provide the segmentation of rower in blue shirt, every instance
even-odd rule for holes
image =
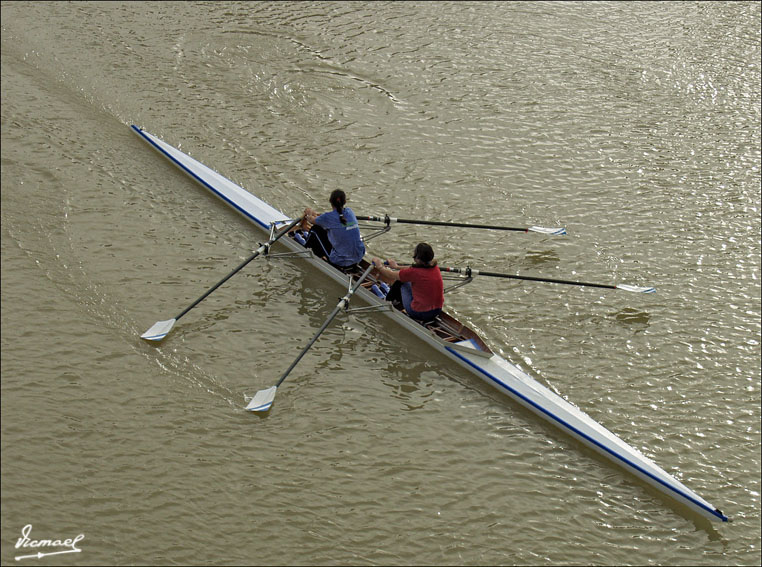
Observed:
[[[355,214],[346,204],[346,194],[341,190],[336,189],[332,192],[329,200],[332,207],[331,211],[321,214],[310,208],[304,210],[304,219],[312,225],[306,244],[317,256],[326,258],[330,263],[344,271],[352,268],[361,261],[365,253],[365,247],[362,241],[358,224]]]

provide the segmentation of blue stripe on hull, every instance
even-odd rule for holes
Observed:
[[[242,214],[259,225],[264,229],[269,230],[269,225],[263,222],[229,199],[221,193],[213,186],[201,178],[183,164],[177,160],[169,153],[157,144],[138,127],[132,124],[132,129],[166,157],[174,164],[199,183],[211,191],[216,195]]]
[[[728,518],[719,510],[708,507],[694,498],[649,472],[619,453],[614,451],[554,414],[509,386],[498,378],[450,347],[445,347],[450,353],[478,371],[501,388],[510,391],[511,394],[575,435],[579,437],[640,473],[650,478],[681,498],[723,521],[727,522]]]

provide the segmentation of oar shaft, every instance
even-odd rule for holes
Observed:
[[[299,218],[292,222],[274,236],[266,243],[260,246],[256,251],[207,291],[184,310],[174,318],[178,320],[192,309],[228,280],[242,269],[249,263],[263,252],[270,246],[287,233],[303,219]]]
[[[544,282],[570,285],[594,287],[609,289],[617,289],[617,286],[604,284],[592,283],[587,283],[568,280],[534,277],[497,273],[475,270],[468,268],[462,268],[440,267],[440,271],[447,272],[461,273],[467,276],[478,275],[511,279]]]
[[[594,283],[590,283],[567,280],[516,275],[475,270],[468,267],[464,268],[452,267],[439,267],[441,272],[459,273],[469,277],[480,275],[485,276],[520,280],[553,283],[569,285],[582,286],[610,289],[616,289],[641,293],[655,293],[654,287],[641,287],[629,285],[614,285]],[[407,267],[412,264],[399,264],[397,265]],[[388,260],[383,264],[388,265]]]
[[[363,274],[349,290],[347,294],[342,298],[326,320],[308,343],[282,375],[276,385],[278,388],[286,378],[329,325],[342,309],[346,307],[352,296],[368,275],[374,266],[370,264]]]
[[[501,230],[510,231],[529,232],[529,228],[508,227],[480,224],[471,224],[454,222],[434,221],[403,219],[389,217],[387,214],[385,217],[369,216],[355,216],[359,220],[372,221],[379,222],[383,222],[387,225],[391,223],[412,224],[420,225],[441,226],[457,227],[483,229]]]

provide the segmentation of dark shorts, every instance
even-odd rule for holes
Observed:
[[[389,301],[396,301],[400,302],[409,316],[414,319],[423,322],[427,322],[433,320],[442,312],[441,308],[423,312],[419,312],[412,309],[412,286],[409,282],[403,283],[395,280],[386,298]]]
[[[345,273],[354,273],[359,267],[357,263],[344,266],[338,265],[329,261],[330,255],[333,248],[328,237],[327,231],[322,227],[318,225],[313,225],[307,237],[305,246],[311,250],[315,255],[324,259],[333,266]]]

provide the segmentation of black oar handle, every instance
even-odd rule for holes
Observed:
[[[528,228],[509,227],[478,224],[472,224],[452,222],[403,219],[395,218],[385,215],[384,217],[372,216],[355,216],[359,220],[379,222],[383,222],[388,226],[393,222],[398,223],[437,226],[445,226],[484,229],[503,230],[510,231],[529,232]]]
[[[445,272],[461,273],[468,277],[479,275],[493,277],[522,280],[544,282],[569,285],[584,286],[611,289],[617,289],[617,286],[604,284],[579,282],[568,280],[535,277],[515,275],[473,270],[469,267],[464,268],[448,267],[440,267],[440,271]]]

